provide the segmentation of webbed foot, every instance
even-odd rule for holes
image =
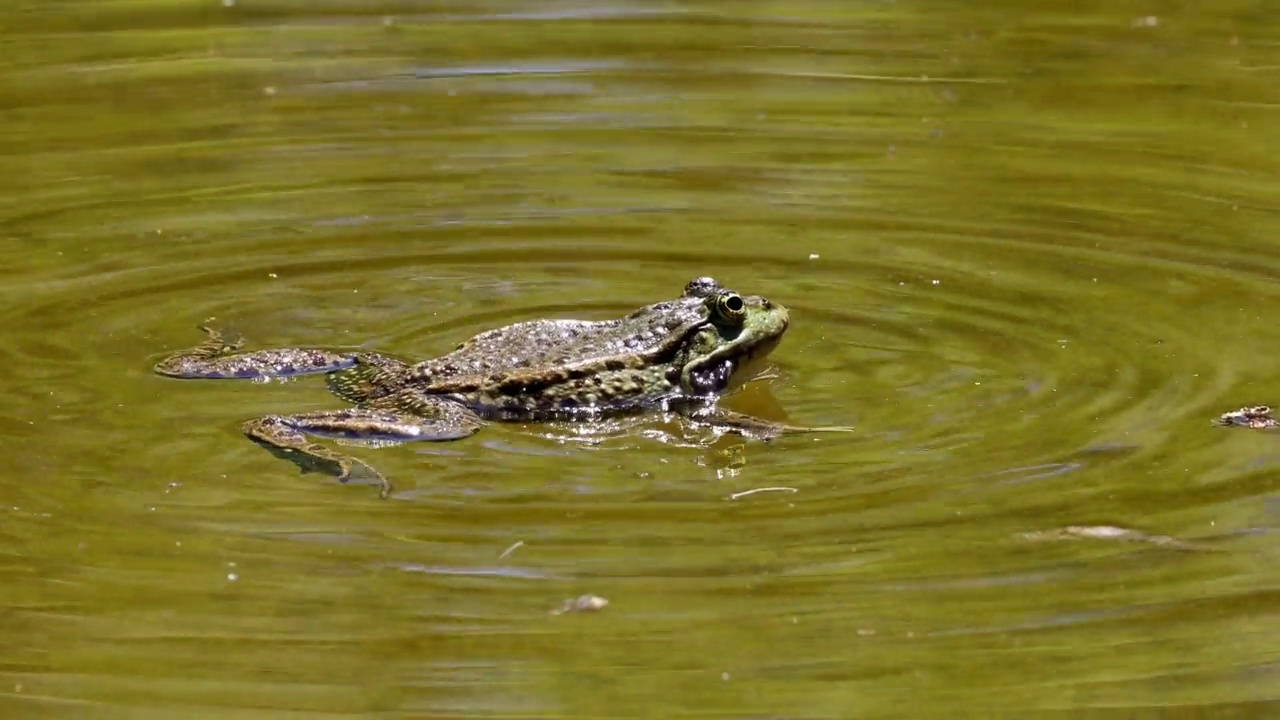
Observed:
[[[294,462],[305,473],[322,467],[344,484],[349,481],[357,464],[363,469],[363,474],[367,475],[380,486],[380,497],[385,499],[391,493],[391,485],[377,469],[360,460],[307,440],[305,433],[296,429],[292,423],[298,416],[268,416],[244,422],[241,429],[246,435],[278,457]]]
[[[327,438],[344,444],[382,446],[414,441],[444,441],[461,439],[477,432],[482,424],[481,419],[461,404],[431,396],[420,396],[416,393],[403,393],[383,398],[379,405],[283,416],[267,416],[245,422],[241,429],[253,440],[304,468],[320,464],[329,466],[340,481],[347,482],[357,464],[361,466],[381,485],[380,497],[389,497],[392,485],[380,472],[362,461],[311,441],[308,436]]]

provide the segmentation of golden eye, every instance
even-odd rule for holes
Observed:
[[[745,302],[739,294],[731,292],[723,292],[716,296],[714,307],[716,316],[721,319],[736,323],[742,322],[746,315],[746,307]]]

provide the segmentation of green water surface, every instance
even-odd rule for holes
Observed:
[[[1280,278],[1280,16],[1271,2],[1080,1],[344,0],[18,0],[0,7],[0,569],[0,716],[7,718],[991,718],[1280,718],[1280,435],[1209,426],[1220,411],[1280,399],[1276,281]],[[733,398],[738,409],[806,425],[854,425],[856,433],[689,446],[660,424],[580,436],[571,428],[491,426],[467,441],[355,451],[397,481],[393,498],[282,463],[240,436],[239,422],[258,415],[340,407],[317,379],[267,384],[170,381],[150,373],[155,359],[199,340],[195,324],[212,315],[259,346],[320,345],[429,357],[486,328],[538,317],[608,318],[676,294],[690,277],[706,275],[790,306],[793,326],[773,356],[776,376]],[[600,612],[551,614],[565,599],[591,593],[610,600]]]

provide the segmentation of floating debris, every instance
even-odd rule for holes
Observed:
[[[742,491],[729,495],[727,499],[734,500],[757,493],[768,492],[789,492],[793,493],[798,492],[798,488],[778,486],[780,487],[763,487]]]
[[[1272,414],[1272,409],[1264,404],[1257,406],[1248,406],[1222,414],[1212,423],[1217,426],[1241,426],[1253,429],[1266,429],[1280,427],[1280,422]]]
[[[1104,540],[1115,540],[1131,542],[1143,542],[1182,549],[1197,550],[1206,549],[1166,535],[1153,535],[1141,531],[1112,526],[1070,526],[1060,529],[1019,533],[1022,538],[1034,541],[1087,539]]]
[[[509,547],[502,553],[499,556],[498,560],[504,559],[513,552],[524,544],[524,540],[519,540],[521,541],[517,541]]]
[[[568,599],[558,608],[551,611],[551,615],[558,615],[577,612],[592,612],[601,610],[609,604],[608,600],[602,597],[590,594],[586,594],[574,599]]]

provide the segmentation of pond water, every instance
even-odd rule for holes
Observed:
[[[1280,19],[1262,2],[735,2],[697,1],[19,0],[0,9],[0,334],[0,443],[9,462],[0,483],[0,709],[10,718],[627,717],[841,718],[1074,717],[1270,718],[1280,697],[1280,435],[1210,426],[1221,411],[1280,399],[1280,326],[1274,314],[1280,259]],[[485,328],[541,317],[609,318],[674,295],[699,274],[788,305],[792,321],[770,375],[728,400],[737,409],[798,424],[855,426],[856,433],[680,443],[664,421],[579,436],[572,427],[494,424],[467,441],[352,450],[396,481],[392,497],[275,459],[239,434],[248,417],[342,407],[317,377],[270,384],[174,381],[151,374],[156,359],[200,340],[195,325],[212,316],[256,347],[319,345],[431,358]],[[610,601],[596,612],[555,612],[566,599],[592,594]]]

